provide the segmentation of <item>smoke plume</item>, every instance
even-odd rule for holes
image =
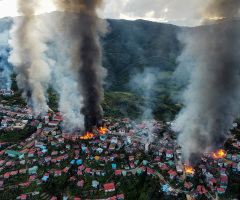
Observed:
[[[5,89],[10,90],[11,88],[12,82],[11,78],[12,72],[12,67],[8,62],[7,60],[9,55],[9,50],[4,47],[0,45],[0,89]],[[1,35],[0,33],[0,37],[1,39]]]
[[[59,98],[58,107],[59,110],[62,114],[64,119],[63,124],[64,128],[68,130],[72,130],[81,128],[84,124],[84,120],[82,115],[80,114],[79,110],[82,106],[82,97],[79,93],[77,87],[77,83],[76,79],[70,69],[69,50],[69,42],[62,43],[68,37],[61,32],[59,32],[52,23],[58,24],[59,16],[61,17],[58,12],[58,18],[53,19],[46,17],[48,18],[44,20],[48,27],[54,27],[53,30],[50,30],[51,33],[48,44],[49,48],[46,54],[50,59],[49,65],[52,70],[52,75],[51,86],[57,93]]]
[[[94,125],[100,125],[102,120],[103,114],[101,104],[104,95],[103,86],[103,79],[106,75],[106,71],[101,66],[101,50],[99,42],[99,34],[104,34],[106,31],[106,25],[102,26],[102,20],[99,19],[96,10],[101,7],[103,2],[102,0],[56,0],[55,2],[59,10],[66,12],[66,14],[62,22],[67,26],[62,26],[62,32],[68,30],[69,37],[71,46],[70,51],[70,68],[76,77],[78,90],[83,98],[83,104],[81,111],[84,117],[84,122],[85,130],[91,132]]]
[[[178,60],[180,69],[186,66],[191,70],[188,86],[184,93],[184,102],[185,106],[177,117],[176,122],[177,126],[182,128],[182,132],[179,137],[179,141],[182,147],[183,155],[185,161],[193,165],[200,160],[202,153],[215,150],[223,146],[224,141],[227,137],[227,133],[232,127],[233,115],[239,110],[240,90],[240,65],[239,61],[240,39],[240,23],[233,19],[239,15],[240,5],[240,1],[232,0],[211,0],[202,15],[203,22],[207,24],[209,20],[216,19],[224,19],[211,26],[203,26],[193,30],[191,29],[187,32],[183,32],[179,37],[180,41],[184,44],[184,49]]]
[[[154,93],[155,95],[154,88],[154,87],[157,82],[157,78],[158,70],[155,68],[146,68],[141,74],[141,72],[136,74],[131,78],[131,82],[130,84],[133,91],[133,92],[137,92],[143,99],[143,106],[142,111],[143,109],[142,119],[140,120],[150,120],[154,119],[153,112],[153,106],[151,102],[151,99],[154,98]]]
[[[0,89],[5,89],[10,90],[11,88],[12,82],[11,78],[12,72],[12,68],[11,64],[6,60],[8,60],[9,52],[10,50],[8,46],[9,32],[9,24],[11,24],[10,20],[7,18],[3,19],[2,19],[0,23]]]
[[[11,32],[11,41],[9,41],[10,45],[12,48],[9,59],[9,62],[13,64],[15,72],[17,73],[17,82],[19,87],[23,92],[23,96],[27,101],[28,105],[35,115],[43,114],[47,112],[48,110],[46,92],[50,78],[50,70],[45,60],[44,53],[47,48],[42,39],[40,30],[37,29],[38,21],[37,17],[35,15],[36,10],[39,5],[39,0],[26,0],[22,1],[18,0],[17,5],[18,12],[21,17],[15,18],[13,26]]]

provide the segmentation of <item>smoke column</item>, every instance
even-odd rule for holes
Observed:
[[[155,86],[157,82],[157,78],[158,70],[155,68],[145,68],[143,72],[138,73],[131,78],[131,80],[130,84],[133,92],[137,92],[143,99],[143,106],[141,107],[143,111],[142,117],[141,121],[148,121],[154,119],[153,112],[153,106],[151,100],[151,99],[155,97],[154,86]],[[147,126],[148,128],[148,137],[146,140],[145,144],[148,145],[148,142],[153,142],[152,132],[153,128],[153,126],[149,122]]]
[[[12,72],[12,68],[10,64],[9,64],[7,60],[8,60],[9,53],[7,49],[2,49],[1,44],[0,46],[0,77],[0,89],[5,89],[10,90],[11,88],[12,82],[11,78]],[[0,36],[1,38],[1,33]]]
[[[104,94],[103,87],[103,79],[106,75],[106,71],[101,66],[101,50],[98,38],[99,38],[99,34],[104,34],[106,31],[106,29],[101,27],[101,23],[102,21],[98,18],[96,10],[102,6],[103,0],[56,0],[55,2],[59,10],[73,13],[67,13],[63,19],[64,23],[67,22],[68,27],[64,26],[62,31],[66,31],[68,28],[71,47],[70,52],[70,67],[73,72],[76,76],[78,92],[82,95],[83,99],[83,104],[81,111],[84,117],[84,121],[85,131],[91,132],[94,125],[100,125],[102,120],[103,114],[101,103],[103,99]]]
[[[12,48],[9,59],[9,62],[13,64],[15,72],[17,73],[17,81],[19,88],[23,90],[23,97],[27,99],[28,106],[32,110],[35,115],[44,114],[48,111],[46,92],[50,78],[50,69],[45,61],[44,54],[45,50],[47,49],[41,38],[41,32],[36,28],[38,21],[34,14],[39,5],[39,0],[18,0],[17,3],[18,13],[22,16],[14,19],[14,23],[11,32],[11,41],[9,41],[10,45]]]
[[[184,103],[185,105],[176,120],[176,125],[182,128],[182,132],[178,138],[182,148],[184,160],[190,164],[193,165],[200,161],[202,153],[215,150],[223,146],[224,141],[227,137],[227,133],[232,126],[233,116],[239,109],[240,91],[240,56],[239,52],[240,48],[240,24],[233,19],[239,15],[240,5],[240,1],[232,0],[210,0],[202,16],[204,23],[214,19],[225,19],[218,22],[214,25],[208,26],[204,26],[189,30],[181,34],[179,38],[184,45],[184,50],[178,59],[179,63],[179,69],[189,66],[191,70],[190,75],[189,84],[184,93]]]
[[[7,19],[2,19],[2,23],[0,23],[0,89],[5,89],[10,90],[11,88],[12,82],[11,78],[12,72],[12,66],[8,63],[8,59],[9,53],[10,50],[8,46],[9,32],[9,25],[7,24],[11,24],[9,20]]]
[[[133,77],[130,84],[132,89],[135,93],[136,90],[140,96],[141,95],[143,99],[144,102],[142,103],[144,104],[142,120],[151,120],[154,118],[153,113],[153,109],[151,103],[151,98],[155,97],[154,96],[154,93],[153,88],[157,81],[157,76],[156,78],[158,72],[156,68],[146,68],[142,73],[138,73],[135,75]]]
[[[51,59],[49,65],[52,69],[52,74],[51,87],[53,87],[58,94],[59,98],[58,107],[59,105],[59,110],[62,114],[64,118],[63,125],[68,130],[72,130],[82,128],[84,125],[84,121],[83,117],[80,113],[78,109],[82,107],[82,97],[79,93],[77,86],[77,81],[69,67],[70,66],[69,55],[69,42],[62,43],[62,41],[66,40],[67,36],[60,32],[56,28],[56,24],[58,24],[61,17],[60,13],[56,13],[59,14],[53,18],[55,19],[48,18],[44,20],[44,21],[48,28],[53,27],[50,31],[51,33],[48,44],[49,48],[47,52],[47,56]]]

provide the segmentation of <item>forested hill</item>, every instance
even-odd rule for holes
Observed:
[[[152,22],[141,20],[133,21],[108,19],[110,30],[105,37],[101,38],[101,42],[103,54],[102,62],[104,67],[108,69],[108,75],[105,81],[106,83],[105,87],[106,91],[103,107],[105,112],[105,116],[122,117],[127,117],[140,118],[145,109],[144,105],[144,101],[148,101],[147,103],[154,111],[154,115],[157,119],[172,118],[179,110],[171,100],[171,93],[177,89],[170,85],[172,74],[176,67],[176,59],[180,52],[180,45],[177,36],[181,28],[173,25]],[[139,92],[139,87],[135,88],[132,81],[136,75],[143,73],[147,68],[156,75],[157,80],[150,89],[149,98],[146,100],[143,93]],[[7,38],[8,32],[12,24],[12,18],[0,19],[0,44],[1,52],[5,47],[9,53],[9,48],[7,45]],[[7,60],[5,53],[0,56],[1,61]],[[61,13],[56,12],[43,16],[52,15],[59,16]],[[50,102],[51,105],[51,97]]]
[[[108,20],[111,30],[107,36],[102,40],[103,50],[103,66],[108,69],[108,77],[107,81],[109,91],[129,91],[128,84],[129,80],[133,75],[142,71],[146,68],[154,68],[160,71],[173,72],[176,67],[176,59],[179,54],[180,49],[178,40],[177,39],[177,35],[180,30],[180,28],[174,25],[158,23],[140,20],[135,21],[117,20]]]

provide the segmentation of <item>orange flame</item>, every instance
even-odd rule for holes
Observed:
[[[87,140],[93,138],[94,135],[91,133],[87,132],[87,135],[79,137],[81,138],[79,139]]]
[[[108,129],[104,127],[101,127],[98,131],[103,134],[105,135]]]
[[[27,112],[28,115],[31,111],[30,108]]]
[[[191,174],[195,173],[194,172],[194,169],[192,167],[188,166],[186,166],[185,169],[186,173]]]
[[[214,158],[224,158],[222,157],[226,156],[227,152],[226,154],[222,149],[220,150],[216,153],[213,153]]]

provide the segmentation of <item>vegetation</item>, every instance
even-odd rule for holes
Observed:
[[[11,130],[9,131],[1,130],[0,135],[0,142],[14,142],[23,141],[35,132],[36,132],[36,127],[32,127],[28,126],[25,129],[21,130]]]

